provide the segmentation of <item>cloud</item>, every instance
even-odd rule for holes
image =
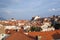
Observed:
[[[59,11],[60,13],[60,8],[52,8],[48,9],[50,12],[54,12],[52,11],[57,12]]]
[[[46,13],[47,16],[49,14],[47,13],[52,13],[56,14],[54,12],[58,13],[56,12],[60,11],[60,7],[59,9],[60,6],[59,5],[60,1],[58,0],[0,0],[0,15],[4,16],[2,15],[6,16],[6,14],[8,18],[9,16],[12,17],[10,16],[14,17],[18,17],[16,16],[23,17],[25,18],[25,16],[40,15],[45,16],[44,14]],[[48,12],[47,10],[48,8]]]
[[[21,1],[22,0],[11,0],[16,3],[17,3]]]
[[[5,13],[9,15],[12,14],[12,11],[9,10],[5,10]]]
[[[19,0],[0,0],[0,8],[5,8],[11,5],[15,5],[14,4],[19,2]]]
[[[0,8],[4,8],[8,6],[10,3],[10,1],[6,0],[0,0]]]
[[[56,11],[56,9],[54,8],[50,9],[47,10],[51,11]]]

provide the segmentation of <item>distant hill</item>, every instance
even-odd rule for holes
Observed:
[[[0,20],[7,20],[5,18],[1,17],[0,16]]]

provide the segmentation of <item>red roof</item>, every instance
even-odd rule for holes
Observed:
[[[34,39],[24,34],[20,33],[14,33],[14,34],[7,38],[6,40],[34,40]]]
[[[51,31],[45,32],[29,32],[28,35],[25,35],[23,31],[24,30],[20,30],[19,32],[12,33],[12,35],[5,40],[33,40],[37,37],[35,36],[41,36],[41,39],[39,40],[51,40],[56,39],[60,39],[60,30]]]
[[[41,39],[39,40],[49,40],[56,39],[60,39],[60,30],[55,30],[55,31],[43,32],[29,32],[29,36],[36,37],[37,36],[41,36]]]
[[[23,30],[21,28],[19,32],[12,33],[15,31],[11,31],[10,33],[12,34],[7,38],[5,39],[8,40],[34,40],[34,38],[29,36],[25,35]]]

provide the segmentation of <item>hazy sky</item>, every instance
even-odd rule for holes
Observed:
[[[47,16],[56,15],[60,15],[60,0],[0,0],[0,16],[1,16],[7,19],[10,18],[23,19],[31,19],[32,16],[36,16],[37,15],[42,17]]]

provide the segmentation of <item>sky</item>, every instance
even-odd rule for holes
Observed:
[[[17,19],[31,19],[32,16],[37,16],[37,15],[41,17],[45,17],[55,15],[60,15],[60,0],[0,0],[0,16],[5,18],[6,19],[14,18]]]

